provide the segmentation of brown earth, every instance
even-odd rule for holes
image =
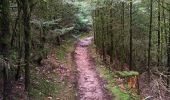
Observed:
[[[104,91],[102,87],[102,85],[99,78],[94,65],[92,61],[90,61],[90,57],[88,49],[88,45],[91,43],[92,37],[90,37],[78,41],[76,45],[75,52],[75,56],[74,54],[76,65],[77,65],[78,75],[78,81],[77,85],[78,89],[78,96],[79,100],[106,100]]]

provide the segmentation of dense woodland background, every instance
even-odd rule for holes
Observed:
[[[111,64],[108,68],[112,70],[132,70],[137,71],[142,75],[146,72],[148,73],[145,77],[150,84],[155,85],[157,82],[162,85],[159,86],[165,89],[169,84],[169,76],[168,78],[170,68],[169,67],[169,40],[170,40],[169,36],[170,28],[169,17],[170,13],[169,8],[169,0],[144,0],[114,1],[110,0],[110,1],[102,1],[98,4],[99,6],[93,11],[94,41],[97,50],[101,56],[104,62]],[[155,79],[157,81],[152,81]],[[143,82],[139,84],[144,84]],[[164,91],[169,91],[168,89]],[[161,95],[159,99],[161,100]],[[165,99],[169,98],[162,98]]]
[[[34,69],[42,65],[42,60],[48,58],[49,54],[56,48],[61,48],[64,43],[70,39],[77,38],[84,33],[93,33],[95,48],[97,53],[107,67],[111,72],[119,71],[119,74],[125,74],[125,77],[137,77],[137,84],[136,82],[138,92],[142,92],[141,88],[145,88],[140,84],[146,84],[146,88],[150,89],[156,87],[154,92],[151,93],[157,95],[158,100],[168,100],[169,96],[170,76],[169,78],[170,70],[170,0],[1,0],[0,3],[0,71],[1,69],[0,78],[0,93],[4,100],[11,100],[11,89],[15,82],[21,81],[24,82],[25,89],[28,96],[32,93],[32,87],[34,78]],[[143,79],[145,82],[142,83]]]

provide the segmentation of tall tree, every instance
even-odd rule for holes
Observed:
[[[29,1],[27,0],[22,0],[23,17],[23,19],[24,23],[23,21],[24,29],[24,38],[25,42],[24,40],[25,48],[25,56],[24,58],[25,62],[24,60],[25,64],[25,88],[28,92],[29,91],[30,83],[30,67],[29,69],[30,65],[29,67],[30,53],[30,41],[31,37],[30,30],[31,30],[30,23],[30,15],[31,17],[30,10]]]
[[[125,39],[124,41],[125,37],[125,3],[123,0],[121,3],[121,26],[122,24],[121,29],[121,34],[122,46],[121,50],[124,50],[120,52],[124,53],[122,52],[124,52],[125,46]],[[124,54],[123,53],[121,57],[122,57],[123,60],[123,56]],[[123,66],[122,65],[121,70],[123,70]]]
[[[125,4],[126,3],[122,2],[122,10],[121,8],[122,12],[121,18],[122,30],[122,34],[124,34],[125,24],[124,26],[125,20],[124,18],[125,14],[125,10],[124,12],[125,8]]]
[[[9,43],[10,33],[10,12],[9,7],[10,5],[9,0],[2,0],[1,3],[2,11],[1,22],[1,26],[0,41],[0,55],[1,55],[5,58],[7,58],[9,55],[9,49],[10,49],[9,45],[10,41]],[[0,66],[3,67],[3,74],[4,84],[3,88],[4,86],[3,93],[3,99],[6,100],[8,96],[8,87],[9,89],[8,82],[9,82],[7,72],[7,66],[3,65],[5,66]]]
[[[2,0],[1,3],[2,10],[2,14],[0,22],[1,22],[0,25],[1,29],[0,36],[0,55],[3,55],[5,58],[8,57],[9,49],[10,47],[9,46],[10,30],[10,12],[9,8],[10,4],[9,5],[9,0]],[[4,80],[4,88],[3,93],[4,99],[6,99],[8,95],[8,83],[7,85],[8,81],[8,77],[6,71],[7,73],[6,69],[7,70],[5,65],[0,67],[4,67],[3,73],[5,74],[3,74]]]
[[[10,13],[9,15],[10,11],[9,9],[10,3],[9,5],[9,0],[3,0],[1,1],[2,11],[1,22],[1,26],[0,41],[0,54],[6,56],[8,55],[9,49],[9,44],[10,30]]]
[[[158,57],[157,55],[158,59],[158,63],[157,65],[159,68],[160,64],[160,45],[161,41],[160,43],[161,33],[160,29],[161,21],[161,4],[160,0],[158,0],[158,46],[157,50],[158,54],[157,53]]]
[[[22,47],[23,49],[22,45],[23,47],[22,38],[22,32],[20,32],[24,29],[20,26],[22,26],[22,21],[21,23],[22,19],[22,11],[21,13],[22,10],[20,2],[20,0],[16,0],[18,8],[17,7],[18,13],[17,18],[15,24],[14,31],[13,35],[15,32],[19,34],[17,34],[18,39],[17,37],[18,41],[17,43],[18,43],[17,49],[18,53],[18,62],[17,67],[18,65],[17,72],[15,78],[15,80],[18,80],[20,78],[21,66],[21,60],[23,56],[22,55],[22,49],[23,51]],[[18,31],[17,29],[18,27]]]
[[[133,1],[131,0],[130,1],[130,27],[129,31],[130,35],[130,54],[129,67],[130,70],[133,70],[132,65],[132,61],[133,49],[132,51],[133,47],[132,49],[133,45],[133,40],[132,27],[132,11],[133,7],[132,9],[133,5]]]
[[[114,43],[113,38],[113,33],[114,35],[113,30],[113,9],[110,9],[110,17],[109,15],[110,19],[110,23],[109,28],[110,26],[109,30],[110,36],[110,63],[113,63],[113,60],[114,56],[113,58],[114,54],[114,49],[113,51],[114,47],[113,45],[114,45],[113,41]]]
[[[168,34],[168,51],[167,51],[168,53],[167,54],[168,54],[168,63],[167,63],[167,66],[168,66],[168,73],[170,73],[170,11],[169,11],[169,34]],[[170,80],[169,79],[167,79],[168,86],[170,85]],[[168,75],[169,75],[169,74]]]
[[[149,78],[148,78],[150,82],[150,67],[151,55],[151,46],[152,32],[152,27],[153,19],[152,21],[153,11],[152,13],[153,5],[153,0],[150,0],[150,19],[149,32],[149,44],[148,48],[149,46],[148,51],[148,70],[147,68],[148,72],[148,76]]]

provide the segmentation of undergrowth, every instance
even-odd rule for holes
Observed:
[[[61,81],[61,77],[59,74],[52,72],[50,72],[44,75],[45,74],[35,74],[36,72],[36,70],[32,70],[32,80],[33,80],[32,84],[32,88],[30,92],[31,100],[67,100],[75,100],[76,96],[75,87],[73,83],[69,81],[69,80],[67,77],[65,78]],[[63,64],[66,66],[67,70],[69,69],[73,76],[73,74],[75,70],[75,66],[73,62],[72,64],[72,60],[70,57],[69,59],[67,58],[68,54],[71,54],[74,50],[74,44],[76,40],[72,37],[68,37],[65,41],[64,40],[62,45],[56,47],[55,50],[55,55],[57,62],[61,63],[59,64]],[[82,34],[78,37],[81,38],[87,36],[87,34]],[[70,61],[67,61],[68,60]]]
[[[121,77],[126,77],[138,75],[138,72],[132,71],[119,71],[111,72],[107,67],[107,65],[103,64],[102,61],[98,55],[96,54],[94,45],[91,45],[90,50],[92,51],[91,54],[93,58],[94,58],[96,62],[97,72],[99,73],[100,77],[106,81],[106,83],[104,87],[112,94],[113,98],[113,100],[140,100],[139,94],[138,96],[137,93],[134,92],[129,89],[128,90],[128,86],[127,83],[123,83],[121,86],[125,87],[124,88],[123,90],[117,83],[117,79]]]
[[[34,83],[32,85],[31,92],[30,90],[30,95],[33,100],[44,100],[47,96],[47,98],[49,97],[56,98],[56,95],[62,87],[62,85],[58,83],[48,79],[47,77],[41,76],[34,75],[33,77],[32,75],[32,77],[34,81]],[[49,78],[51,75],[48,75]],[[57,77],[56,75],[55,77]]]
[[[32,89],[30,91],[30,96],[32,100],[48,100],[46,99],[53,100],[64,100],[69,98],[69,100],[75,100],[75,90],[73,85],[69,80],[65,78],[62,81],[61,78],[62,77],[61,75],[54,72],[53,71],[53,70],[48,73],[48,71],[44,74],[46,75],[39,73],[41,74],[34,74],[37,73],[36,70],[32,70],[32,81],[33,79],[32,85]],[[70,37],[69,39],[68,37],[67,41],[64,41],[62,45],[55,48],[55,56],[58,63],[65,64],[66,68],[68,67],[66,62],[67,60],[67,54],[71,54],[73,52],[74,48],[74,43],[75,39],[74,39]],[[73,67],[73,68],[69,68],[73,71],[75,66],[70,64],[71,67]]]

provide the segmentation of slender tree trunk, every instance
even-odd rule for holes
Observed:
[[[101,17],[101,22],[102,30],[101,28],[102,32],[101,30],[102,37],[101,42],[102,40],[102,58],[105,63],[106,58],[105,51],[105,27],[104,16],[104,12],[102,8]]]
[[[5,64],[1,67],[5,67],[3,69],[3,83],[4,81],[3,86],[3,100],[7,100],[9,94],[8,93],[8,75],[6,67],[7,67]]]
[[[125,24],[124,26],[125,20],[124,18],[125,14],[125,3],[123,1],[121,6],[122,6],[121,12],[122,12],[121,20],[122,28],[121,32],[122,36],[121,39],[123,43],[122,47],[123,45],[122,49],[121,47],[122,53],[124,53],[124,47],[125,43],[124,39],[125,35],[124,36]],[[122,65],[121,70],[123,70],[123,66]],[[123,55],[125,54],[121,54]],[[123,57],[124,56],[122,56],[122,57]]]
[[[133,70],[132,65],[132,60],[133,50],[132,46],[133,48],[133,40],[132,27],[132,10],[133,4],[132,0],[130,0],[130,31],[129,29],[130,37],[130,45],[129,43],[130,47],[130,55],[129,66],[129,70]]]
[[[10,42],[9,40],[10,36],[10,12],[9,5],[10,7],[9,0],[2,0],[1,3],[2,10],[1,23],[1,27],[0,42],[0,55],[3,55],[5,59],[6,58],[9,56],[9,48],[10,50],[9,46]],[[9,89],[9,81],[7,73],[8,72],[7,69],[8,71],[8,66],[4,65],[0,67],[3,67],[3,82],[4,80],[3,88],[3,100],[7,100],[9,93],[8,95]]]
[[[21,10],[23,10],[21,9],[21,5],[19,0],[16,0],[16,3],[17,3],[17,12],[18,12],[17,18],[16,19],[12,30],[13,33],[12,33],[12,36],[11,36],[11,43],[10,44],[11,44],[11,48],[13,48],[14,47],[14,43],[17,42],[16,40],[17,39],[17,31],[19,30],[17,29],[18,24],[20,23],[19,21],[20,21],[21,18],[20,16],[21,16]],[[17,45],[15,45],[15,48]],[[17,44],[17,43],[16,43]]]
[[[93,30],[94,32],[93,31],[94,39],[94,43],[96,46],[96,11],[95,9],[92,13],[93,21]]]
[[[113,55],[114,57],[113,48],[114,50],[113,45],[113,9],[110,9],[110,27],[109,31],[110,35],[110,47],[111,45],[110,52],[110,62],[112,65],[113,62],[113,57],[114,59]]]
[[[163,9],[162,12],[163,24],[163,28],[162,28],[164,35],[165,41],[166,47],[165,45],[166,51],[169,51],[167,50],[167,46],[168,42],[167,44],[168,40],[167,36],[168,37],[167,31],[166,27],[167,29],[166,20],[165,12],[166,14],[165,10],[166,12],[165,8],[162,8]],[[165,5],[165,0],[162,0],[162,6],[164,7]],[[169,52],[167,52],[162,53],[165,55],[169,55],[167,53]],[[162,49],[164,49],[163,46]]]
[[[169,12],[169,28],[168,41],[168,52],[167,50],[168,54],[168,60],[167,64],[168,68],[168,75],[170,75],[169,72],[170,74],[170,10]],[[170,79],[168,77],[167,79],[167,83],[170,88],[169,84],[170,86]]]
[[[158,61],[157,65],[159,68],[160,64],[160,45],[161,41],[160,43],[161,33],[160,29],[161,15],[161,5],[160,0],[158,0],[158,43],[157,54],[158,52],[157,57],[157,61]]]
[[[99,22],[99,11],[100,10],[96,9],[96,17],[95,15],[96,19],[96,23],[95,21],[96,27],[95,25],[96,29],[95,32],[96,30],[96,43],[97,47],[96,45],[96,50],[100,49],[99,48],[99,43],[98,39],[99,41],[99,36],[97,36],[99,33],[99,28],[98,30],[99,26],[98,24]]]
[[[20,77],[21,75],[20,76],[21,72],[21,66],[22,52],[23,49],[22,48],[23,45],[22,40],[22,36],[21,29],[22,31],[21,24],[21,19],[19,19],[19,24],[18,28],[19,26],[18,37],[18,62],[17,67],[18,65],[17,71],[17,73],[15,77],[16,82]],[[21,18],[21,17],[20,16],[20,18]]]
[[[25,42],[24,40],[25,48],[25,58],[24,56],[25,62],[25,88],[29,93],[30,81],[30,69],[29,62],[30,58],[29,60],[30,56],[30,41],[31,37],[30,30],[31,30],[30,23],[30,14],[29,1],[27,0],[22,0],[23,7],[22,5],[23,9],[23,14],[24,24],[23,22],[24,26],[24,35],[25,33],[24,38]]]
[[[153,6],[152,2],[154,1],[152,0],[150,0],[150,19],[149,32],[149,43],[148,48],[149,46],[148,51],[148,70],[147,68],[148,72],[148,82],[150,82],[150,68],[151,54],[151,46],[152,32],[152,20],[153,22],[152,18],[153,14],[152,12]]]
[[[15,24],[16,24],[15,28],[17,28],[18,25],[18,31],[17,29],[13,29],[17,32],[15,33],[19,33],[17,35],[17,40],[18,46],[17,44],[18,58],[18,62],[17,66],[18,64],[17,68],[18,66],[17,71],[15,78],[16,81],[20,78],[21,74],[20,76],[21,70],[21,66],[22,52],[22,45],[23,47],[21,40],[22,42],[22,35],[20,34],[22,34],[21,30],[22,30],[21,24],[22,24],[21,20],[22,16],[21,17],[22,14],[21,9],[22,11],[21,4],[19,2],[19,0],[17,0],[18,10],[18,17]]]
[[[9,42],[10,34],[10,16],[9,12],[10,14],[9,5],[9,0],[3,0],[1,1],[2,5],[1,3],[2,7],[2,11],[1,22],[1,27],[0,42],[0,55],[2,55],[7,56],[9,52],[9,48],[10,40]]]
[[[122,27],[121,30],[121,34],[124,34],[125,25],[124,24],[125,20],[124,22],[124,16],[125,10],[124,12],[125,7],[125,3],[123,1],[121,4],[121,23]]]
[[[162,14],[163,18],[164,29],[165,37],[165,41],[167,45],[168,40],[167,36],[168,38],[168,36],[167,32],[168,33],[167,31],[169,31],[165,28],[167,27],[166,24],[166,17],[165,12],[166,14],[165,10],[166,12],[165,8],[163,8],[163,12],[162,10],[163,14],[163,16]],[[165,6],[165,0],[162,0],[162,6],[164,7]]]

